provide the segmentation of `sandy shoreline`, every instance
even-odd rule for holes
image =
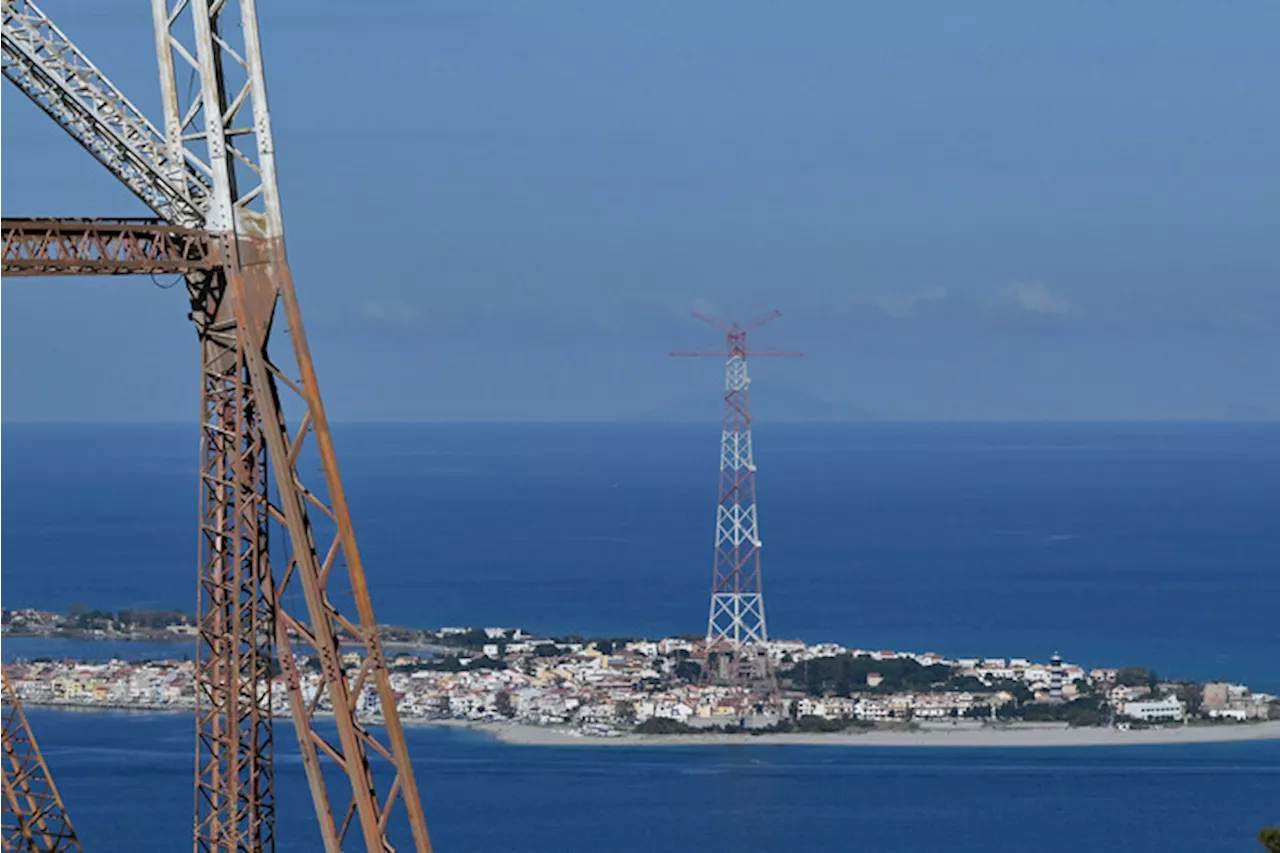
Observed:
[[[530,746],[574,746],[597,747],[636,746],[650,747],[756,745],[875,747],[967,747],[971,748],[1117,746],[1271,740],[1280,740],[1280,721],[1226,725],[1213,725],[1125,731],[1105,728],[1077,728],[1012,725],[996,729],[926,729],[918,731],[873,731],[861,733],[783,734],[741,735],[716,733],[708,734],[652,735],[627,734],[616,737],[590,737],[577,735],[568,730],[507,723],[475,723],[463,721],[440,721],[432,724],[462,727],[490,735],[505,743]]]
[[[970,748],[1116,746],[1280,740],[1280,720],[1252,723],[1179,726],[1142,730],[1119,730],[1112,728],[1069,728],[1062,724],[1011,724],[1000,727],[972,727],[928,726],[915,731],[876,730],[846,733],[730,734],[718,733],[667,735],[624,734],[614,737],[584,736],[571,729],[502,722],[401,717],[405,727],[461,728],[484,734],[508,744],[525,746],[634,747],[742,746],[761,745],[872,747],[966,747]],[[121,711],[143,713],[192,713],[190,707],[118,705],[25,701],[26,706],[81,712]],[[374,718],[365,721],[376,724],[381,720]],[[319,716],[332,716],[322,711]]]

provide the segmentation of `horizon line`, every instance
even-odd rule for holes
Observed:
[[[1280,424],[1280,417],[1239,417],[1223,416],[1185,418],[1171,417],[1109,417],[1041,418],[1000,417],[984,418],[841,418],[837,417],[753,419],[753,425],[783,424],[792,425],[821,424],[876,425],[1000,425],[1023,424],[1067,425],[1150,424]],[[474,418],[440,419],[330,420],[334,426],[457,425],[663,425],[720,424],[718,419],[619,417],[615,418],[535,418],[523,420]],[[0,419],[0,426],[192,426],[197,421],[185,419],[133,420],[114,419]]]

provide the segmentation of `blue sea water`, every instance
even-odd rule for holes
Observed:
[[[654,748],[640,747],[524,747],[505,745],[466,730],[411,728],[407,736],[435,847],[441,851],[556,853],[573,850],[648,853],[652,851],[847,851],[893,853],[945,850],[951,853],[1070,853],[1123,850],[1132,853],[1245,853],[1258,848],[1253,840],[1261,827],[1280,819],[1280,741],[1147,747],[1038,749],[870,748],[747,746]],[[192,722],[185,714],[89,713],[34,709],[29,713],[78,831],[89,847],[103,853],[169,851],[189,845],[193,748]],[[281,722],[277,729],[277,849],[283,853],[321,849],[292,730]]]
[[[1280,596],[1280,424],[859,424],[759,424],[756,439],[765,585],[771,635],[958,655],[1048,657],[1054,650],[1083,665],[1149,665],[1164,675],[1239,680],[1280,693],[1280,639],[1274,607]],[[589,635],[696,633],[706,626],[716,483],[718,425],[340,425],[335,438],[379,620],[421,626],[485,624]],[[195,607],[197,430],[192,425],[112,426],[3,424],[3,602],[8,606]]]
[[[1169,675],[1225,678],[1280,692],[1276,505],[1280,505],[1280,425],[853,425],[761,425],[756,435],[767,598],[773,635],[964,655],[1046,656],[1055,649],[1086,665],[1148,664]],[[575,850],[1054,851],[1105,850],[1206,853],[1250,850],[1258,827],[1280,821],[1280,742],[1044,750],[734,746],[706,748],[515,747],[459,730],[412,729],[410,743],[438,850]],[[668,634],[700,631],[706,615],[718,435],[714,425],[399,425],[339,427],[338,449],[380,620],[417,625],[498,624],[582,634]],[[195,607],[196,436],[189,426],[5,426],[3,430],[3,600],[6,606]],[[187,714],[87,713],[31,709],[31,718],[82,835],[100,851],[169,850],[189,844],[194,723]],[[277,733],[280,851],[318,849],[293,735],[283,721]],[[4,642],[4,656],[180,656],[182,645],[15,640]]]

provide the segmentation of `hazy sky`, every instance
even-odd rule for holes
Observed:
[[[820,400],[884,418],[1203,418],[1279,416],[1280,296],[1280,4],[1261,2],[728,2],[380,2],[363,16],[346,2],[260,3],[291,260],[332,420],[607,419],[640,415],[719,391],[719,364],[666,358],[667,350],[717,346],[714,332],[687,319],[690,308],[749,318],[779,307],[786,315],[760,335],[760,345],[806,350],[806,359],[759,363],[754,389],[761,404],[774,387],[802,413]],[[164,291],[142,279],[6,280],[3,286],[3,418],[10,420],[182,420],[198,412],[197,352],[180,288]],[[7,82],[2,93],[5,215],[142,215],[139,203]],[[148,2],[45,0],[43,7],[156,122],[157,82]]]

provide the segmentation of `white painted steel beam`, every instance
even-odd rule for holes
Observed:
[[[3,73],[149,207],[171,224],[189,227],[202,226],[212,184],[189,163],[175,157],[159,131],[53,22],[30,0],[3,0]]]

